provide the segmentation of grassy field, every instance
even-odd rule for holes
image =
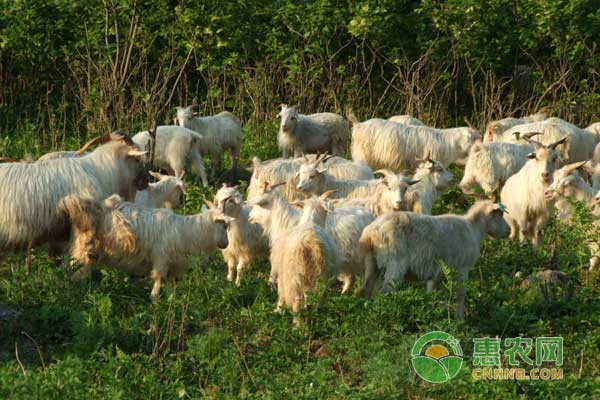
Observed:
[[[73,284],[68,279],[73,271],[62,267],[60,261],[49,258],[44,248],[36,249],[31,272],[25,272],[23,254],[8,257],[0,266],[0,398],[112,398],[220,398],[399,399],[476,398],[499,399],[600,399],[600,294],[597,277],[588,275],[584,227],[588,217],[580,206],[572,227],[553,221],[545,232],[544,245],[537,249],[506,240],[486,241],[468,282],[466,321],[454,321],[454,281],[450,278],[444,289],[428,295],[422,283],[405,284],[395,293],[367,300],[331,291],[321,306],[313,296],[304,315],[304,325],[293,329],[291,314],[273,314],[276,296],[267,283],[268,261],[256,262],[239,289],[226,281],[226,268],[220,253],[192,259],[188,270],[177,284],[167,283],[156,303],[149,301],[150,282],[110,270],[101,270],[88,282]],[[564,340],[564,379],[550,382],[502,381],[476,381],[472,378],[474,337],[519,337],[562,336]],[[465,356],[462,369],[454,379],[436,386],[417,377],[410,363],[410,350],[418,336],[433,330],[444,330],[459,339]],[[525,275],[547,268],[564,271],[581,284],[573,296],[560,292],[551,296],[535,289],[523,290],[513,276],[520,270]],[[255,153],[265,160],[276,156],[274,127],[269,137],[247,131],[242,155],[246,164]],[[40,154],[43,150],[34,137],[25,134],[17,139],[0,141],[0,154],[20,156],[26,153]],[[453,186],[436,205],[434,213],[463,212],[471,203]],[[176,211],[187,214],[199,211],[204,195],[212,199],[213,190],[204,190],[191,183],[184,207]],[[460,181],[461,169],[453,168],[456,178]]]

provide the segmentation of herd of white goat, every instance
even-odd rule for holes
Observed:
[[[228,112],[202,118],[190,107],[177,107],[174,124],[128,136],[117,131],[92,140],[78,150],[49,153],[35,161],[0,160],[0,257],[8,251],[26,250],[28,266],[32,247],[48,243],[51,254],[65,254],[78,269],[72,279],[87,279],[95,266],[106,266],[153,278],[152,297],[158,295],[164,279],[181,275],[190,256],[221,250],[228,269],[227,279],[239,286],[249,265],[258,257],[271,260],[270,282],[278,289],[278,308],[287,307],[298,313],[320,278],[329,283],[342,281],[342,293],[351,291],[357,278],[363,278],[359,294],[366,297],[393,289],[409,274],[424,282],[431,291],[444,277],[440,261],[454,268],[463,283],[480,255],[481,242],[487,237],[527,240],[538,246],[544,228],[553,213],[568,224],[571,212],[569,198],[586,203],[595,217],[600,216],[600,122],[583,129],[560,119],[538,114],[520,118],[507,118],[489,123],[483,135],[471,127],[443,129],[430,127],[408,115],[359,122],[350,110],[346,118],[332,113],[300,114],[295,106],[282,105],[277,143],[284,157],[263,162],[255,156],[245,201],[237,186],[224,184],[198,215],[180,215],[173,212],[186,194],[185,171],[188,167],[206,187],[210,183],[202,157],[210,156],[212,182],[226,151],[231,157],[233,179],[242,142],[240,119]],[[454,180],[447,168],[452,163],[465,167],[464,176],[458,187],[467,195],[481,197],[472,187],[477,186],[485,193],[464,215],[431,215],[434,203]],[[600,226],[600,217],[590,227],[590,270],[597,269],[600,259],[597,233]],[[457,318],[464,318],[464,284],[457,291]],[[349,149],[353,160],[342,158]]]

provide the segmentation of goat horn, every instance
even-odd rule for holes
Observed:
[[[330,190],[325,192],[318,198],[322,201],[326,200],[329,197],[338,190]]]
[[[568,137],[566,136],[561,139],[555,142],[552,143],[547,147],[554,150],[558,145],[566,143]]]
[[[530,132],[522,135],[524,139],[525,138],[530,138],[534,136],[541,135],[543,135],[543,132]],[[518,137],[517,138],[518,140]]]

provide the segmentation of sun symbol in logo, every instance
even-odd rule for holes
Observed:
[[[422,379],[432,383],[440,383],[445,382],[457,375],[462,365],[462,350],[458,341],[452,336],[444,332],[438,331],[433,331],[424,335],[415,342],[411,354],[411,361],[416,372]]]

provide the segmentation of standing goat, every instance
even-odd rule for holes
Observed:
[[[348,121],[338,114],[330,113],[320,113],[307,115],[301,114],[297,111],[297,106],[291,106],[289,107],[285,104],[281,104],[281,110],[277,117],[281,119],[278,135],[278,144],[284,158],[288,158],[291,153],[295,158],[303,154],[322,152],[321,153],[327,152],[339,156],[343,155],[350,139],[350,130]]]
[[[214,180],[216,172],[220,167],[223,154],[227,151],[229,151],[231,163],[230,179],[234,180],[239,153],[242,143],[242,132],[240,120],[232,113],[225,111],[213,116],[199,117],[192,111],[196,105],[186,107],[176,107],[177,112],[174,120],[177,125],[190,129],[200,134],[203,138],[199,147],[201,154],[210,156],[212,162],[211,179]]]
[[[70,253],[72,258],[84,266],[72,276],[74,280],[89,278],[92,266],[98,262],[131,274],[142,276],[150,275],[154,282],[151,295],[154,299],[159,294],[163,279],[170,277],[179,277],[184,270],[189,256],[212,252],[219,248],[224,248],[228,246],[227,231],[231,218],[215,210],[209,210],[196,215],[182,216],[165,209],[152,209],[140,207],[132,203],[125,202],[117,195],[113,195],[99,205],[94,200],[71,196],[63,200],[62,208],[67,214],[74,228],[73,240]],[[135,238],[130,240],[123,240],[124,237]],[[89,244],[93,237],[93,245]]]
[[[518,233],[522,242],[527,238],[531,238],[536,247],[540,242],[540,235],[550,216],[551,205],[545,200],[544,191],[552,182],[554,172],[559,166],[561,160],[555,147],[566,142],[566,137],[547,146],[532,140],[528,140],[535,146],[535,151],[527,155],[528,161],[519,172],[509,178],[501,191],[501,200],[507,207],[510,212],[505,217],[511,228],[510,238],[514,239]]]
[[[406,194],[406,199],[408,206],[408,210],[418,213],[425,214],[432,214],[433,206],[443,192],[454,181],[454,175],[449,171],[439,162],[428,157],[425,161],[421,159],[413,178],[417,183],[410,188]]]
[[[186,166],[189,163],[195,175],[200,177],[204,187],[208,187],[208,181],[202,156],[202,148],[205,137],[199,133],[183,127],[170,125],[172,126],[158,126],[155,131],[156,139],[154,162],[155,166],[165,169],[169,174],[177,176],[182,176]],[[132,139],[140,148],[146,149],[152,139],[151,135],[149,131],[144,131],[136,134]]]
[[[215,205],[208,205],[218,209],[226,215],[233,218],[228,231],[228,244],[227,248],[223,249],[222,253],[228,267],[228,271],[227,280],[234,281],[237,286],[241,286],[241,281],[245,270],[255,257],[268,257],[269,253],[269,241],[262,228],[259,224],[249,223],[249,216],[251,207],[244,204],[241,194],[238,192],[237,187],[230,187],[225,184],[216,194],[214,200]]]
[[[104,144],[85,156],[28,163],[14,163],[3,165],[0,169],[0,187],[4,188],[0,193],[0,252],[19,249],[49,242],[59,243],[67,239],[69,225],[64,215],[59,211],[58,204],[65,197],[71,195],[83,196],[98,200],[117,193],[128,199],[133,200],[137,190],[142,190],[147,187],[149,178],[146,167],[146,152],[139,149],[128,136],[116,133],[95,138],[81,148],[78,153],[83,153],[93,145]]]
[[[416,159],[424,159],[429,155],[446,166],[461,160],[467,156],[470,148],[476,141],[481,139],[478,131],[472,128],[464,127],[445,129],[438,129],[425,126],[414,126],[402,124],[382,119],[371,119],[360,123],[353,114],[349,113],[348,117],[352,123],[352,159],[365,161],[373,169],[389,169],[396,172],[416,168]]]
[[[503,218],[504,208],[489,201],[481,201],[474,204],[464,216],[449,214],[437,216],[420,215],[415,213],[391,212],[378,217],[373,223],[366,227],[360,239],[360,244],[375,258],[377,268],[385,273],[382,290],[386,292],[392,290],[392,284],[402,284],[406,273],[413,273],[419,280],[427,281],[427,290],[431,291],[436,283],[442,279],[443,273],[439,263],[443,262],[458,272],[458,278],[463,284],[457,288],[457,317],[464,320],[464,299],[469,270],[473,267],[480,255],[481,244],[487,235],[497,238],[507,237],[510,229]],[[376,271],[367,271],[365,282],[366,295],[370,295],[375,288],[376,278]]]
[[[459,185],[460,189],[466,194],[473,194],[469,188],[470,185],[475,184],[479,185],[483,190],[486,196],[490,197],[492,196],[496,197],[501,185],[510,177],[519,171],[527,161],[527,155],[534,151],[533,144],[527,143],[486,142],[488,143],[476,143],[471,149],[467,161],[463,177]],[[523,135],[523,139],[543,134],[539,132],[531,132]],[[521,138],[520,132],[513,132],[517,139]]]

